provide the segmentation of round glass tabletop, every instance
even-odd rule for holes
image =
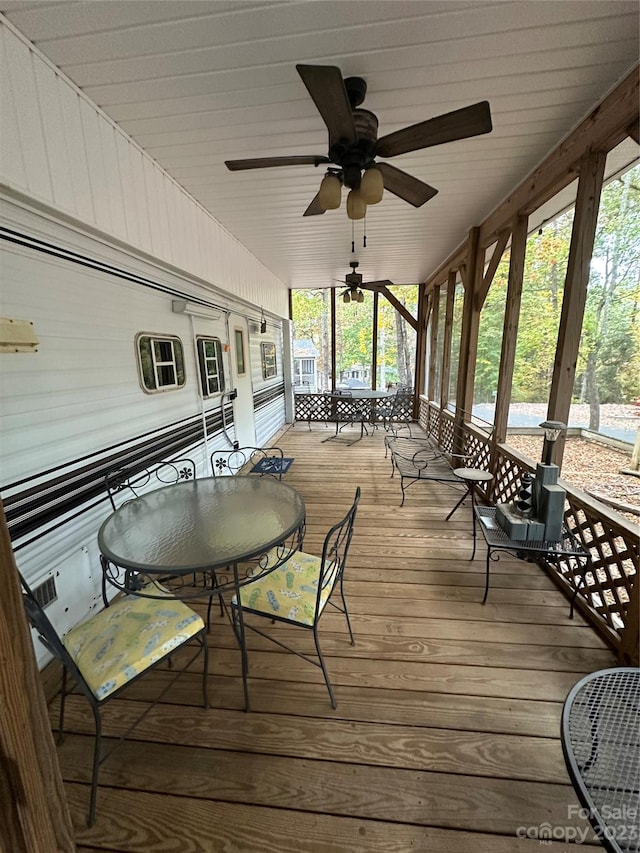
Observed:
[[[293,487],[269,477],[234,476],[198,479],[179,483],[152,491],[122,506],[105,520],[98,533],[98,544],[101,552],[107,559],[124,568],[151,574],[170,572],[177,574],[217,568],[250,559],[285,541],[304,523],[305,507],[303,497]]]

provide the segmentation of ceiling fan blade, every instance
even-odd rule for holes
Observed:
[[[380,280],[378,281],[366,282],[361,286],[366,287],[386,287],[393,286],[393,282],[389,280]]]
[[[235,160],[225,161],[225,164],[230,171],[234,171],[275,167],[285,166],[308,165],[317,165],[331,162],[326,156],[312,156],[302,155],[300,156],[292,156]]]
[[[387,163],[376,163],[377,167],[383,175],[384,188],[415,207],[421,206],[437,194],[438,190],[403,171]]]
[[[379,156],[392,157],[409,152],[465,138],[490,132],[492,128],[490,109],[488,101],[482,101],[473,105],[421,122],[387,135],[378,140],[376,152]]]
[[[319,193],[317,193],[305,211],[303,216],[309,216],[323,214],[327,211],[320,205],[319,200]]]
[[[334,66],[320,66],[297,64],[296,68],[329,131],[330,145],[342,139],[354,143],[357,139],[356,129],[350,104],[340,69]]]

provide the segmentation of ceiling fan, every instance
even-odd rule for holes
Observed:
[[[363,283],[363,275],[356,271],[359,264],[356,260],[350,263],[353,272],[346,274],[343,283],[347,285],[346,289],[340,294],[344,303],[355,302],[364,302],[364,295],[361,288],[370,289],[387,286],[392,286],[393,283],[389,280],[385,280]]]
[[[484,101],[426,120],[377,139],[378,120],[375,114],[359,107],[364,100],[367,89],[366,81],[359,77],[343,78],[339,67],[297,64],[296,68],[329,131],[328,155],[301,155],[224,161],[230,171],[286,166],[327,164],[327,170],[318,192],[305,211],[304,216],[318,215],[339,207],[343,185],[351,190],[347,199],[347,213],[350,219],[363,219],[368,204],[374,204],[381,200],[384,188],[415,207],[420,207],[438,193],[436,189],[390,164],[377,162],[376,157],[390,158],[405,153],[490,132],[492,125],[489,103]]]

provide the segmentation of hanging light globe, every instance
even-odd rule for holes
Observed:
[[[341,193],[342,185],[339,179],[334,174],[327,174],[323,179],[320,186],[318,194],[318,202],[324,210],[330,210],[339,208],[341,201]]]
[[[354,220],[364,219],[366,213],[366,204],[359,192],[359,190],[351,190],[347,197],[347,214],[349,219]]]
[[[376,167],[371,167],[365,171],[362,177],[359,191],[362,198],[368,206],[379,203],[382,199],[384,190],[383,174]]]
[[[343,294],[343,301],[346,305],[347,304],[351,301],[349,292],[348,291]]]

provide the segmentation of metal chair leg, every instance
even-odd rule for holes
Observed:
[[[322,653],[317,632],[317,626],[314,626],[313,632],[316,650],[329,694],[331,703],[333,709],[337,709],[337,704],[335,698]]]
[[[91,781],[91,786],[90,803],[87,822],[87,826],[91,827],[95,820],[97,793],[98,776],[100,764],[101,739],[102,737],[100,712],[98,708],[92,704],[92,708],[94,716],[95,726],[93,765]]]

